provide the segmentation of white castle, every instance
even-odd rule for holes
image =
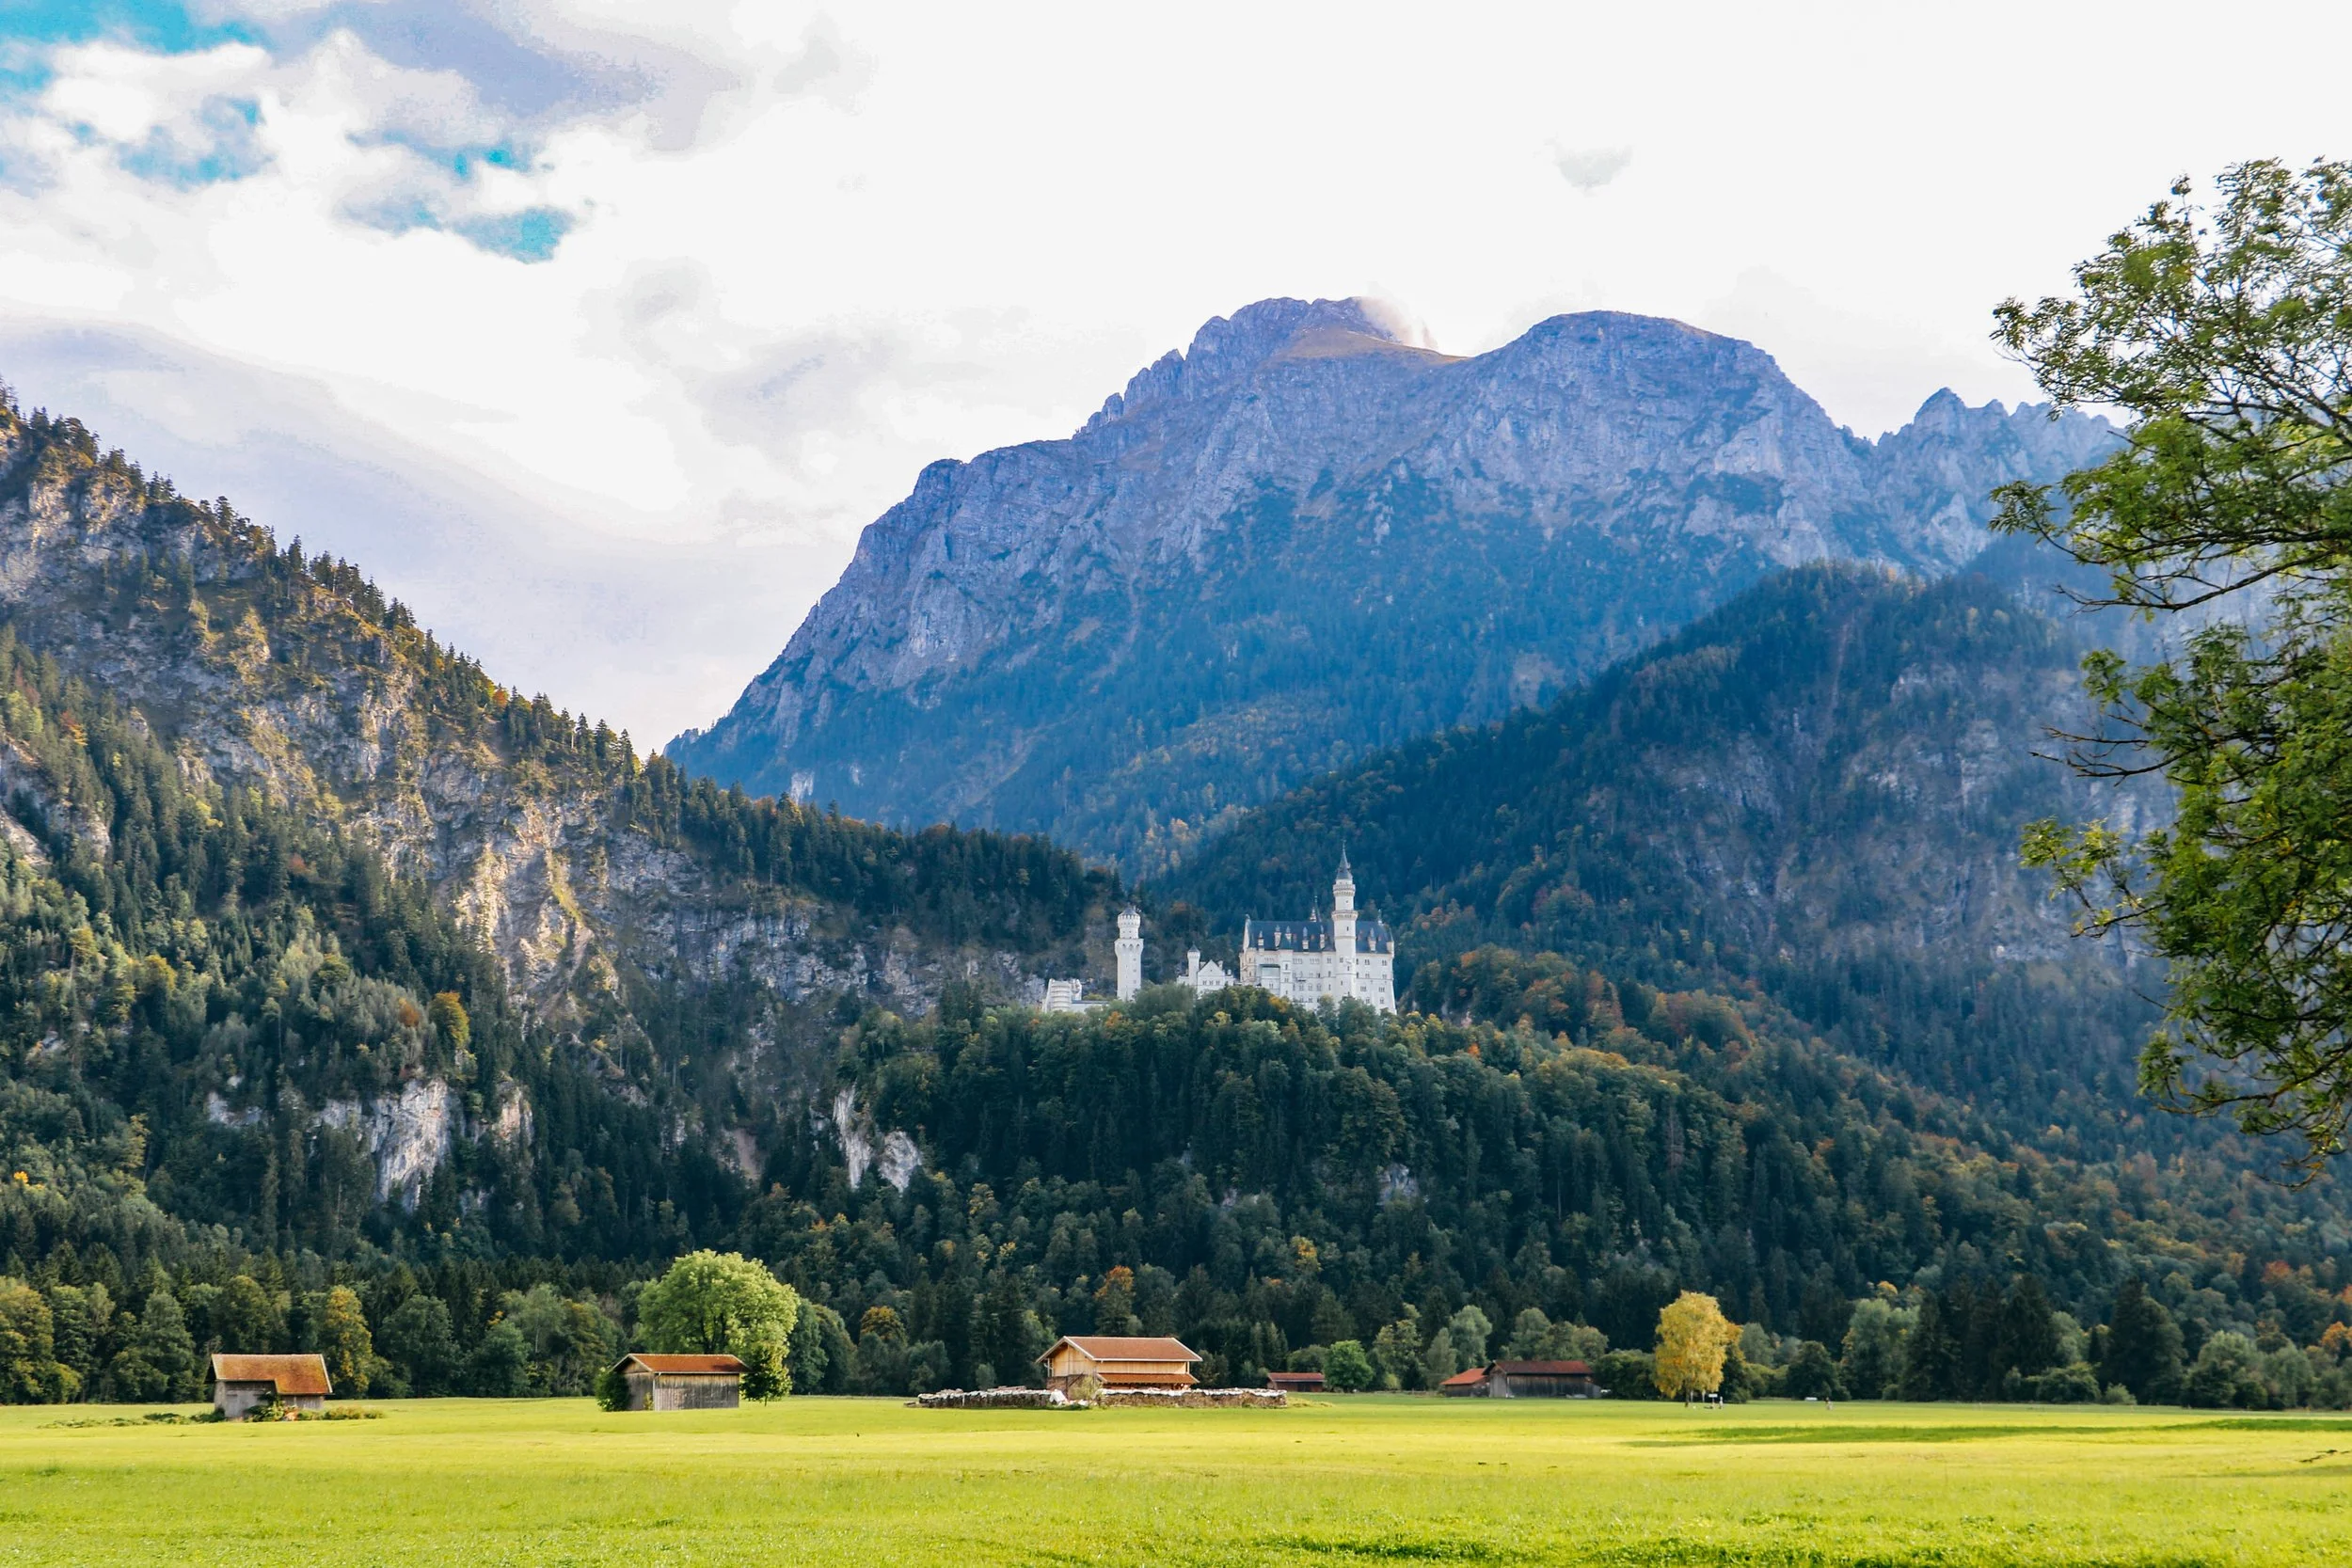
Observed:
[[[1215,962],[1202,963],[1198,950],[1188,952],[1184,983],[1203,995],[1237,984],[1253,986],[1295,1004],[1311,1006],[1326,1001],[1359,999],[1384,1013],[1395,1012],[1392,936],[1381,921],[1357,914],[1352,872],[1343,851],[1333,885],[1330,919],[1316,913],[1306,921],[1245,921],[1235,974]],[[1119,917],[1119,937],[1115,943],[1118,999],[1131,999],[1142,987],[1141,912],[1131,907]]]

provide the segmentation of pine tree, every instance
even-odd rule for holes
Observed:
[[[2183,1338],[2178,1324],[2165,1306],[2148,1295],[2141,1280],[2135,1276],[2126,1280],[2119,1290],[2109,1320],[2105,1359],[2100,1370],[2104,1381],[2123,1386],[2141,1402],[2171,1402],[2180,1397],[2183,1370]]]
[[[1946,1306],[1935,1292],[1928,1292],[1921,1301],[1916,1321],[1903,1339],[1902,1363],[1899,1382],[1901,1396],[1905,1401],[1927,1402],[1952,1398],[1960,1357],[1960,1346],[1950,1325]]]

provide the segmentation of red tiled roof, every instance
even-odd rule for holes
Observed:
[[[1098,1361],[1180,1361],[1189,1364],[1202,1359],[1176,1338],[1164,1337],[1074,1337],[1065,1336],[1037,1359],[1043,1361],[1064,1343],[1070,1345],[1090,1359]]]
[[[644,1371],[665,1375],[739,1375],[747,1369],[739,1359],[730,1354],[682,1354],[632,1353],[616,1364],[616,1370],[627,1369],[632,1362]]]
[[[1493,1362],[1486,1370],[1499,1375],[1521,1376],[1588,1377],[1592,1375],[1590,1366],[1580,1360],[1507,1360]]]
[[[216,1354],[211,1358],[214,1379],[226,1383],[271,1383],[280,1396],[325,1396],[332,1393],[331,1381],[320,1354]]]
[[[1486,1380],[1487,1373],[1486,1368],[1473,1368],[1445,1379],[1440,1387],[1472,1386]]]

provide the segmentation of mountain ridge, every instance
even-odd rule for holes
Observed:
[[[1871,443],[1839,428],[1757,348],[1676,323],[1605,311],[1552,318],[1487,355],[1454,359],[1406,342],[1365,302],[1273,300],[1206,324],[1189,348],[1147,366],[1073,435],[935,464],[863,535],[849,568],[726,717],[664,749],[689,769],[891,821],[949,820],[1042,830],[1134,870],[1171,864],[1228,813],[1352,755],[1548,698],[1773,570],[1815,559],[1867,559],[1928,573],[1955,570],[1981,547],[1990,489],[2008,478],[2053,479],[2112,437],[2103,422],[1931,397],[1907,427]]]

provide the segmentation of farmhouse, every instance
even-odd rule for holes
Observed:
[[[1047,1386],[1067,1393],[1082,1379],[1091,1375],[1105,1388],[1189,1388],[1196,1383],[1190,1368],[1201,1358],[1173,1337],[1063,1337],[1037,1359],[1045,1370]]]
[[[740,1402],[740,1381],[746,1367],[731,1354],[674,1354],[633,1353],[622,1358],[612,1370],[623,1378],[627,1390],[627,1411],[738,1408]]]
[[[322,1412],[333,1387],[321,1354],[217,1354],[210,1358],[215,1384],[214,1405],[225,1419],[242,1419],[259,1406]]]
[[[1601,1393],[1589,1366],[1582,1361],[1543,1360],[1500,1360],[1461,1372],[1440,1384],[1441,1392],[1450,1397],[1522,1398],[1596,1398]]]

